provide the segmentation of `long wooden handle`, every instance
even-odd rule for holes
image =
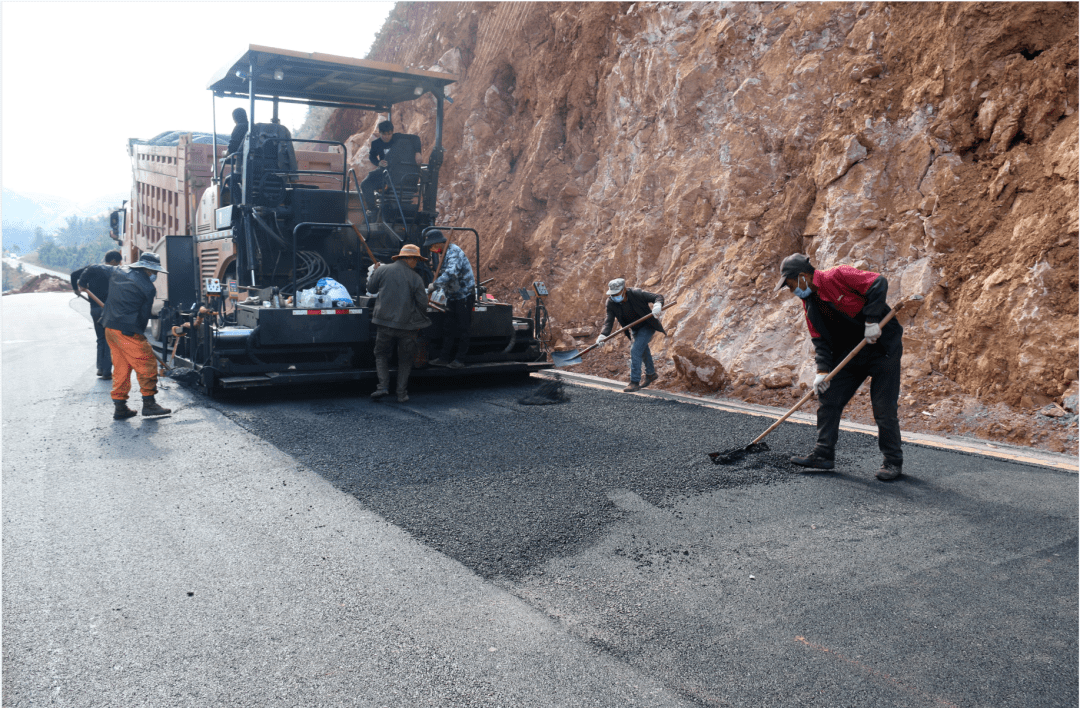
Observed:
[[[80,292],[86,293],[99,307],[103,307],[106,305],[93,293],[87,289],[80,289]]]
[[[795,412],[815,394],[812,387],[809,392],[785,414],[749,444],[753,445],[759,442]],[[864,348],[868,341],[864,338],[826,377],[823,381],[828,382],[838,373]],[[883,328],[904,306],[906,302],[900,302],[878,324]]]
[[[356,226],[350,223],[350,227],[354,230],[358,238],[366,250],[368,255],[372,262],[378,264],[380,263],[376,258],[373,252],[368,245],[366,241],[362,236]]]
[[[432,281],[437,280],[441,273],[444,264],[449,253],[449,247],[452,245],[448,238],[444,245],[443,253],[440,256],[439,264]]]
[[[654,316],[651,312],[649,314],[624,326],[613,332],[605,338],[605,341],[614,337],[628,328],[632,327],[645,321]],[[581,356],[604,343],[600,342],[592,345],[581,351],[577,356]],[[673,300],[672,302],[662,307],[662,311],[674,306],[677,302],[677,300]]]

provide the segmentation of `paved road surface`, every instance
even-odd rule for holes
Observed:
[[[4,261],[8,263],[11,267],[17,268],[21,265],[26,272],[35,275],[45,273],[66,280],[70,279],[70,274],[55,270],[50,269],[30,263],[14,257],[4,257]]]
[[[731,468],[710,465],[703,453],[747,442],[761,430],[761,420],[653,398],[571,388],[569,404],[528,407],[516,401],[534,386],[501,381],[467,388],[443,383],[414,389],[410,404],[372,404],[360,389],[261,394],[212,403],[174,386],[158,398],[178,409],[169,419],[112,422],[106,383],[94,380],[91,325],[69,294],[5,296],[3,360],[4,706],[598,706],[1077,705],[1077,476],[1069,473],[908,445],[906,479],[890,485],[876,482],[874,439],[845,433],[837,474],[797,475],[784,457],[809,445],[809,428],[785,424],[769,438],[774,450]]]

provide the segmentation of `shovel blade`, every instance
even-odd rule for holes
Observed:
[[[552,352],[551,355],[553,364],[557,367],[563,367],[570,366],[582,363],[582,359],[579,350],[575,349],[567,352]]]
[[[732,464],[746,457],[747,455],[766,451],[770,449],[766,443],[763,442],[759,443],[753,443],[744,447],[731,449],[726,451],[709,453],[709,456],[714,464],[719,464],[727,465]]]

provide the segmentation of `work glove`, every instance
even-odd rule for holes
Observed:
[[[431,282],[433,283],[428,284],[426,289],[428,294],[431,294],[436,288],[435,282]]]
[[[813,387],[815,394],[819,396],[826,392],[829,387],[831,382],[825,380],[828,375],[824,373],[818,373],[814,380]]]
[[[600,334],[597,339],[596,341],[596,345],[602,345],[608,338],[606,335]]]
[[[881,335],[881,329],[879,324],[867,322],[865,325],[864,338],[871,344],[875,343]]]
[[[662,309],[662,302],[657,301],[652,304],[652,313],[655,319],[659,319],[661,315]]]

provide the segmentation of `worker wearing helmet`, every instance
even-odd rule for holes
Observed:
[[[156,403],[158,370],[157,361],[150,344],[144,334],[156,293],[153,283],[159,273],[165,273],[156,254],[143,252],[138,261],[126,267],[115,268],[109,283],[108,297],[101,319],[111,354],[113,369],[113,386],[111,394],[115,408],[113,417],[118,420],[135,416],[136,412],[128,408],[127,401],[131,386],[131,373],[135,371],[143,399],[142,416],[167,415],[172,411]]]

